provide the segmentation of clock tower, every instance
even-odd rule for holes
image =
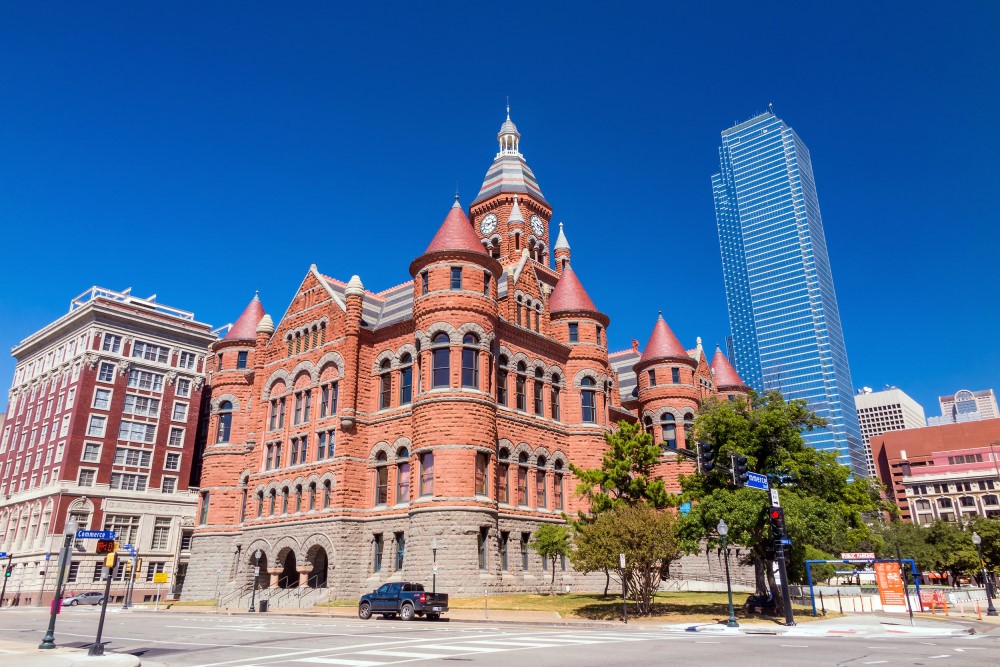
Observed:
[[[549,227],[552,209],[540,191],[536,178],[519,149],[520,135],[515,124],[511,121],[508,108],[507,117],[498,134],[499,150],[486,175],[480,191],[470,207],[470,216],[473,227],[488,253],[504,265],[520,262],[526,251],[529,259],[548,268],[551,260],[551,248],[549,238]]]

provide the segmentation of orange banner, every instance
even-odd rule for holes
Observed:
[[[906,607],[904,584],[899,564],[895,562],[875,562],[874,566],[878,590],[883,607],[893,606]]]

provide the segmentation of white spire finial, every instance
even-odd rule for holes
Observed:
[[[509,96],[507,96],[507,105],[506,103],[507,118],[506,118],[509,122],[510,118],[510,111]]]

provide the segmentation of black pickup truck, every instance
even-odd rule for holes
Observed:
[[[422,584],[410,582],[386,583],[372,593],[361,596],[359,603],[359,618],[367,620],[374,614],[380,614],[387,618],[393,618],[398,615],[403,621],[409,621],[416,617],[426,616],[428,620],[437,620],[443,612],[448,612],[448,595],[443,593],[426,593]]]

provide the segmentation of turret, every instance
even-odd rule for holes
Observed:
[[[691,357],[672,331],[660,313],[640,359],[633,367],[636,375],[640,420],[657,441],[664,441],[669,445],[687,442],[693,444],[693,420],[701,401],[695,376],[698,362]]]
[[[559,233],[554,247],[555,265],[556,272],[561,274],[565,266],[569,264],[571,256],[571,248],[565,235],[562,221],[559,224]]]
[[[720,394],[725,396],[730,400],[745,399],[749,393],[750,389],[741,378],[718,346],[710,365],[717,390]]]

